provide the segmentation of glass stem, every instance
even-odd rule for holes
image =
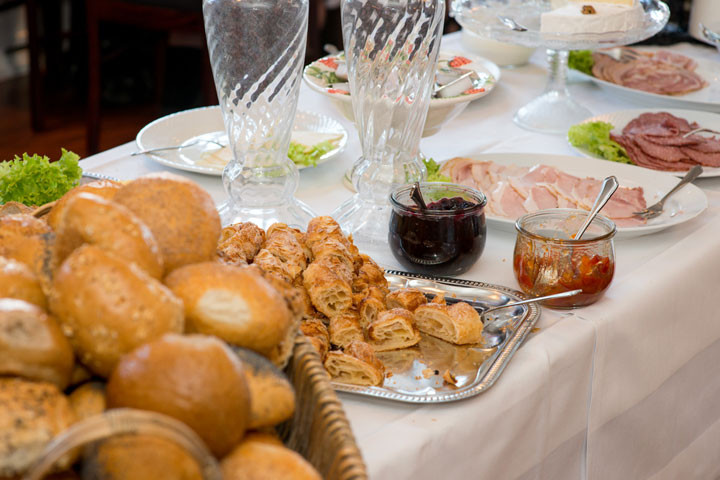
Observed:
[[[554,93],[558,96],[568,96],[569,94],[567,87],[567,69],[569,53],[567,50],[561,50],[547,49],[547,59],[550,73],[547,84],[545,89],[545,93]]]

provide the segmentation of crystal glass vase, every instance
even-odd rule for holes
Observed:
[[[362,155],[353,167],[351,180],[358,193],[338,208],[333,215],[347,233],[353,235],[355,241],[368,252],[387,245],[390,211],[389,196],[393,189],[400,185],[424,179],[427,172],[420,158],[419,144],[430,101],[443,26],[445,6],[444,0],[343,0],[341,9],[344,43],[354,116],[361,143]]]
[[[222,179],[230,199],[218,208],[224,225],[239,222],[252,222],[264,228],[276,222],[281,222],[304,229],[314,214],[307,206],[293,197],[299,181],[298,169],[287,156],[292,126],[296,110],[307,35],[309,0],[203,0],[203,9],[208,48],[219,101],[233,158],[224,169]]]

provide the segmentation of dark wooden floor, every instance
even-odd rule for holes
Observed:
[[[76,102],[53,102],[52,94],[48,92],[48,105],[62,103],[60,107],[51,108],[47,116],[47,130],[42,132],[33,132],[30,126],[28,83],[27,76],[0,82],[0,160],[7,160],[24,152],[43,154],[55,159],[59,156],[61,147],[73,151],[82,157],[86,156],[85,141],[85,106]],[[103,108],[101,127],[101,151],[135,139],[137,132],[146,124],[162,114],[156,105],[138,105],[136,106],[111,107]]]

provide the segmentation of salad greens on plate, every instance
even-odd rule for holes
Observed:
[[[0,204],[14,201],[30,206],[39,206],[56,200],[79,183],[83,171],[78,164],[79,156],[62,148],[62,153],[59,160],[51,163],[46,156],[23,154],[22,158],[17,156],[12,160],[5,162],[0,162]]]
[[[302,144],[291,140],[288,152],[288,156],[297,166],[317,166],[317,162],[322,156],[336,148],[336,144],[332,141],[326,140],[310,146]]]
[[[423,163],[424,163],[428,173],[427,180],[429,182],[445,182],[452,183],[452,179],[449,177],[441,174],[440,171],[441,165],[436,162],[431,158],[429,159],[423,159]]]
[[[592,75],[592,69],[594,62],[592,55],[592,51],[588,50],[577,50],[569,52],[568,63],[568,67],[579,71],[584,73],[588,75]]]
[[[593,154],[608,160],[622,163],[633,164],[624,148],[620,144],[610,139],[610,133],[614,127],[612,124],[605,122],[588,122],[572,126],[568,131],[568,141],[575,147],[584,149]]]

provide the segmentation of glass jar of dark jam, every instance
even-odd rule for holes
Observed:
[[[452,276],[464,273],[476,262],[484,249],[486,238],[486,227],[484,209],[487,200],[483,193],[471,188],[449,183],[420,183],[422,194],[429,209],[421,210],[410,198],[412,185],[400,187],[391,194],[390,201],[392,208],[389,230],[389,244],[395,258],[409,271],[426,274]]]

